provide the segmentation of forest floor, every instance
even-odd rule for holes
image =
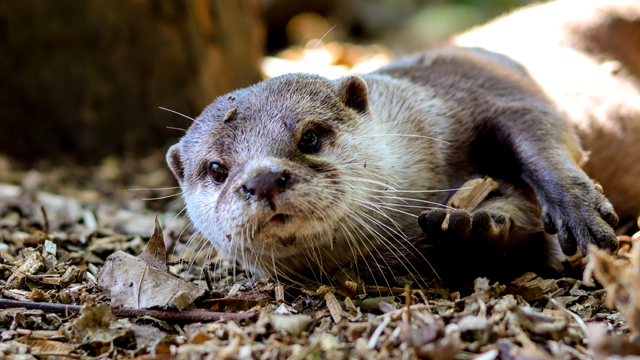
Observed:
[[[638,353],[637,332],[638,327],[639,251],[628,251],[640,234],[620,237],[622,247],[616,257],[597,253],[587,267],[608,287],[607,291],[588,277],[544,279],[530,272],[505,285],[480,278],[459,288],[447,288],[434,280],[408,281],[404,288],[366,286],[349,282],[328,285],[257,281],[229,263],[216,258],[212,249],[188,225],[177,188],[157,190],[172,181],[161,153],[126,165],[113,157],[94,167],[59,167],[40,172],[16,170],[5,158],[0,163],[0,358],[26,359],[39,358],[92,358],[275,359],[359,358],[364,359],[516,359],[587,359]],[[152,236],[156,213],[163,231]],[[118,285],[109,284],[101,272],[109,274]],[[147,253],[163,253],[149,256],[141,255],[151,238]],[[155,309],[127,310],[148,305]],[[146,260],[138,271],[131,270]],[[166,244],[168,257],[161,250]]]
[[[348,281],[329,284],[280,282],[252,278],[235,265],[217,257],[210,245],[189,226],[177,186],[167,168],[162,152],[137,160],[105,159],[99,166],[38,166],[42,171],[24,171],[0,155],[0,359],[94,359],[98,358],[191,359],[484,359],[550,359],[633,358],[628,354],[640,354],[640,246],[632,246],[640,237],[635,221],[619,227],[620,248],[614,256],[592,250],[589,260],[574,256],[572,263],[585,268],[586,276],[545,278],[529,272],[504,285],[482,278],[452,289],[433,279],[403,278],[404,287],[374,286]],[[323,48],[293,48],[263,62],[263,73],[268,77],[295,68],[331,76],[349,69],[362,72],[388,61],[389,52],[378,46],[361,47],[344,44],[331,44]]]

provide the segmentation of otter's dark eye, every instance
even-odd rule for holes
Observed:
[[[321,144],[320,139],[317,134],[313,131],[306,131],[300,139],[298,145],[298,149],[303,153],[308,154],[312,154],[318,152]]]
[[[209,165],[209,173],[212,181],[217,185],[221,185],[226,179],[228,175],[228,170],[222,165],[216,162],[212,161]]]

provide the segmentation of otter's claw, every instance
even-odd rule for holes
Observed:
[[[617,225],[618,217],[613,208],[602,192],[602,187],[589,180],[573,184],[569,187],[564,189],[546,189],[547,196],[540,196],[539,201],[541,206],[545,231],[551,234],[557,233],[563,252],[568,255],[573,255],[579,247],[582,254],[587,255],[588,244],[594,244],[603,249],[614,251],[617,247],[617,239],[612,227]]]

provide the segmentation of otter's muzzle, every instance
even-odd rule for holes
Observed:
[[[270,171],[258,174],[244,184],[241,189],[249,201],[250,200],[255,201],[266,200],[270,202],[276,197],[290,187],[291,183],[291,177],[289,172],[285,170],[276,172]]]

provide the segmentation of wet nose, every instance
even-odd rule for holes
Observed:
[[[255,200],[265,199],[270,200],[274,198],[290,186],[291,181],[291,177],[288,171],[282,171],[274,172],[270,171],[264,173],[258,174],[243,185],[242,189],[246,196]]]

